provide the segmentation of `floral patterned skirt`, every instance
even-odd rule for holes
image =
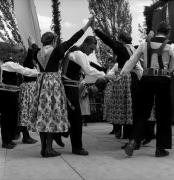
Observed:
[[[106,89],[105,88],[104,103],[104,107],[103,116],[104,120],[108,121],[109,123],[116,124],[124,125],[125,124],[132,124],[133,121],[132,116],[132,108],[131,89],[131,74],[128,74],[128,75],[117,81],[113,81],[108,83]]]
[[[32,82],[26,83],[22,83],[20,87],[21,90],[19,94],[19,109],[18,120],[19,120],[18,122],[19,126],[27,126],[28,129],[31,129],[31,120],[32,116],[31,115],[31,111],[33,103],[34,94],[36,87],[36,82],[34,81]]]
[[[38,76],[36,83],[36,88],[34,93],[33,106],[31,110],[32,116],[31,122],[31,126],[33,131],[44,132],[50,132],[54,133],[59,132],[67,132],[69,128],[69,124],[67,114],[67,109],[66,98],[63,83],[62,85],[61,74],[56,72],[50,72],[46,73],[43,73]]]

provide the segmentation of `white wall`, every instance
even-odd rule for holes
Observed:
[[[35,39],[36,43],[40,46],[40,40],[41,36],[40,29],[38,21],[38,19],[34,2],[32,1],[34,0],[14,0],[14,11],[17,21],[18,28],[24,44],[27,49],[28,47],[28,41],[27,41],[29,36],[31,36]]]

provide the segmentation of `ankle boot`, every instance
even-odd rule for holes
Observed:
[[[44,132],[40,132],[41,148],[41,152],[40,153],[43,158],[45,155],[46,146],[47,134]]]
[[[115,125],[113,123],[113,128],[111,132],[108,133],[110,134],[114,134],[115,132]]]
[[[115,137],[118,139],[122,138],[121,137],[121,131],[122,125],[116,124],[114,126]]]
[[[133,155],[133,150],[134,152],[135,148],[137,145],[135,141],[136,140],[130,140],[128,144],[126,145],[125,149],[124,149],[126,154],[130,157]]]
[[[157,148],[155,152],[155,156],[158,157],[164,157],[169,155],[169,152],[164,149],[159,149]]]
[[[66,145],[62,142],[61,135],[60,133],[52,133],[53,140],[55,140],[55,141],[59,146],[64,147]]]
[[[62,154],[56,151],[52,148],[52,141],[53,143],[52,133],[47,133],[47,139],[46,144],[45,157],[53,157],[61,155]]]
[[[33,144],[37,142],[37,140],[32,138],[31,137],[29,134],[29,132],[26,126],[21,126],[21,131],[23,135],[22,143],[23,142],[25,144]]]

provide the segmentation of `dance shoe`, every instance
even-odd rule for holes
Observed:
[[[156,157],[164,157],[169,155],[169,152],[164,149],[156,149],[155,154]]]
[[[81,155],[85,155],[83,156],[88,155],[89,155],[88,151],[86,151],[86,150],[82,148],[83,149],[72,149],[72,154]]]

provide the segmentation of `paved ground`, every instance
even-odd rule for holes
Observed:
[[[154,147],[155,141],[151,142],[148,146],[142,148],[138,151],[135,152],[133,158],[128,158],[120,148],[125,141],[126,140],[116,140],[114,136],[107,133],[112,129],[111,125],[104,123],[92,123],[85,127],[84,128],[84,132],[83,139],[85,148],[91,152],[89,156],[85,156],[72,155],[69,139],[62,139],[66,144],[65,148],[61,148],[54,144],[55,149],[60,151],[62,155],[58,157],[50,158],[41,158],[39,154],[40,150],[40,144],[39,142],[33,145],[25,145],[21,143],[21,139],[17,141],[18,144],[14,150],[8,150],[0,148],[0,180],[174,180],[174,151],[170,149],[170,156],[163,158],[154,158]],[[31,133],[32,136],[39,139],[37,134]]]

